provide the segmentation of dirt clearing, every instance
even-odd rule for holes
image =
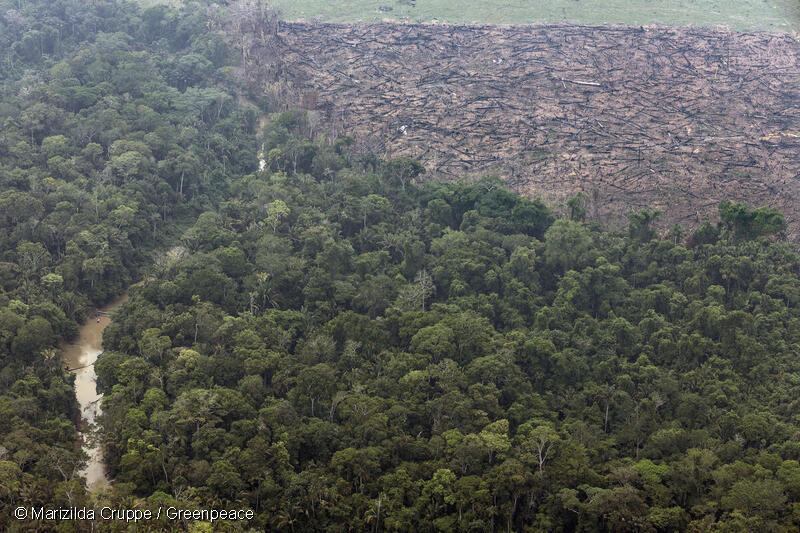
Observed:
[[[714,214],[719,200],[730,199],[780,208],[790,221],[790,238],[800,238],[800,47],[789,34],[741,33],[703,29],[662,27],[593,27],[569,25],[483,26],[382,23],[357,25],[280,23],[275,36],[254,39],[249,55],[250,72],[259,77],[266,91],[282,93],[287,105],[301,105],[316,113],[339,134],[353,135],[362,147],[418,158],[428,169],[427,178],[448,180],[494,174],[503,177],[515,190],[559,204],[580,190],[590,196],[589,216],[611,223],[621,223],[630,209],[655,208],[665,211],[660,226],[680,222],[689,227]]]

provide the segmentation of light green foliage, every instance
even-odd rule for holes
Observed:
[[[508,435],[509,424],[507,420],[503,419],[488,425],[478,434],[483,445],[488,451],[490,465],[498,456],[502,457],[502,455],[510,449],[511,445]]]
[[[278,225],[290,212],[289,208],[283,200],[278,199],[268,204],[267,209],[268,214],[264,221],[275,232]]]
[[[324,20],[337,22],[378,21],[386,18],[409,21],[437,21],[455,23],[479,23],[512,24],[565,21],[584,24],[623,24],[636,25],[651,24],[674,25],[724,25],[741,30],[787,31],[798,26],[798,6],[790,0],[737,0],[726,2],[715,0],[686,0],[668,1],[630,0],[535,0],[523,2],[484,2],[477,0],[458,1],[448,0],[432,0],[412,2],[408,0],[359,0],[343,3],[314,0],[273,0],[272,5],[280,10],[287,19],[309,19],[318,16]],[[382,6],[392,7],[392,11],[380,11]]]

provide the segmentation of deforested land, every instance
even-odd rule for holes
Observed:
[[[298,22],[282,23],[249,43],[245,67],[271,97],[287,108],[300,105],[318,117],[330,136],[352,135],[363,150],[417,158],[428,170],[427,178],[450,180],[495,174],[520,193],[558,203],[582,190],[590,199],[590,215],[607,222],[622,222],[627,211],[650,207],[668,211],[661,224],[681,223],[693,227],[727,198],[780,208],[790,218],[790,236],[797,236],[800,222],[792,216],[799,209],[800,133],[800,47],[793,35],[735,32],[699,28],[554,25],[512,26],[408,24],[320,24]]]

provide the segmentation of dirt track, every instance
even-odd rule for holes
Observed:
[[[800,239],[800,45],[790,36],[680,28],[652,28],[556,26],[352,25],[280,23],[277,44],[252,48],[264,79],[291,79],[290,88],[282,87],[289,106],[301,104],[328,116],[322,122],[357,138],[361,145],[418,158],[428,168],[428,177],[449,179],[490,174],[502,175],[516,190],[557,204],[581,189],[590,196],[589,214],[596,219],[618,224],[628,210],[649,207],[664,210],[661,227],[678,221],[690,228],[716,212],[716,203],[725,198],[781,208],[790,222],[789,237]]]

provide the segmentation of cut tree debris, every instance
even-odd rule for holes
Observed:
[[[678,222],[690,228],[715,215],[717,203],[724,199],[777,207],[788,217],[790,240],[800,240],[800,44],[789,34],[743,33],[700,28],[551,25],[508,26],[408,24],[326,24],[280,22],[275,30],[250,40],[245,71],[271,95],[281,94],[286,109],[302,105],[326,116],[330,136],[351,135],[363,146],[384,149],[388,157],[416,156],[427,169],[426,178],[451,180],[496,174],[517,191],[560,205],[570,196],[583,190],[590,200],[589,217],[610,224],[624,224],[628,210],[662,209],[661,228]]]

